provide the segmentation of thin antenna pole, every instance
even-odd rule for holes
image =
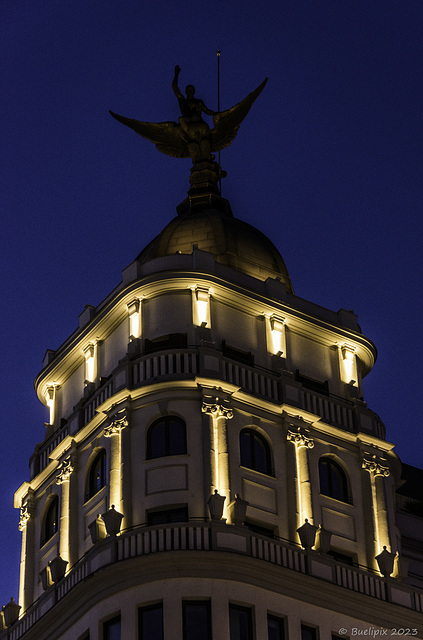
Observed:
[[[219,48],[217,51],[217,100],[218,114],[220,111],[220,59],[221,51]],[[219,149],[218,154],[219,177],[219,190],[220,196],[222,192],[221,187],[221,180],[220,176],[221,168],[221,153]]]

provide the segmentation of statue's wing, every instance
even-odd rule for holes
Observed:
[[[154,123],[144,122],[122,116],[110,111],[110,114],[118,121],[132,129],[141,136],[154,143],[157,149],[161,152],[172,157],[183,158],[189,157],[188,147],[182,135],[181,129],[179,125],[171,121],[170,122]]]
[[[228,110],[214,114],[213,119],[214,123],[214,127],[211,132],[212,151],[218,151],[230,145],[234,139],[241,123],[248,113],[252,105],[263,89],[267,82],[267,77],[253,92],[248,95],[240,102]]]

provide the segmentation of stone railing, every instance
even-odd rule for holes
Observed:
[[[215,551],[239,554],[310,576],[358,593],[423,613],[423,592],[391,578],[384,578],[367,571],[341,564],[329,556],[315,551],[307,551],[283,540],[269,538],[251,532],[244,526],[239,526],[201,522],[178,523],[151,527],[140,526],[122,534],[115,538],[106,538],[94,546],[69,572],[63,579],[49,587],[45,592],[10,629],[0,632],[0,640],[17,640],[76,586],[101,569],[116,563],[147,555],[168,552],[181,552],[188,550],[203,552]]]
[[[94,393],[89,399],[87,403],[84,408],[83,425],[87,424],[93,418],[95,414],[96,408],[101,404],[107,399],[113,395],[113,378],[111,378]]]
[[[289,405],[292,400],[286,398],[285,386],[292,386],[292,379],[286,379],[277,373],[259,366],[253,366],[239,362],[224,356],[218,350],[214,351],[215,370],[206,369],[201,347],[188,349],[174,349],[140,356],[135,360],[128,360],[118,367],[111,378],[77,406],[73,415],[69,416],[68,424],[77,425],[71,429],[67,426],[61,429],[45,443],[40,444],[39,455],[39,471],[47,466],[51,452],[68,433],[72,434],[92,420],[95,415],[97,407],[123,387],[131,389],[158,382],[174,379],[193,379],[197,376],[210,377],[223,380],[241,388],[243,392],[262,397],[277,404],[286,401]],[[331,395],[327,396],[295,384],[298,398],[293,405],[320,416],[328,423],[353,432],[366,431],[384,439],[384,427],[377,415],[365,408],[365,417],[356,402]]]
[[[39,468],[35,470],[34,475],[46,467],[50,461],[49,455],[60,443],[69,433],[69,425],[67,422],[64,426],[59,429],[47,440],[41,444],[38,452]]]
[[[132,371],[132,382],[133,386],[140,386],[145,383],[151,382],[152,379],[165,376],[183,376],[188,378],[194,376],[198,370],[198,354],[196,350],[187,350],[181,351],[177,350],[174,350],[163,353],[156,353],[141,357],[138,361],[133,364]]]

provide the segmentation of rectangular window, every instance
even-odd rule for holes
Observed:
[[[305,625],[301,625],[301,640],[318,640],[317,632],[316,628]]]
[[[143,607],[138,610],[139,632],[139,640],[163,640],[164,637],[163,632],[163,607],[162,602],[154,605]]]
[[[183,601],[183,640],[212,640],[211,619],[210,601]]]
[[[121,640],[121,620],[120,615],[106,621],[103,625],[103,640]]]
[[[230,640],[253,640],[252,610],[251,608],[234,605],[229,605],[230,638]]]
[[[349,638],[349,636],[340,636],[336,634],[332,634],[331,639],[334,640],[348,640]]]
[[[162,511],[152,511],[147,514],[147,522],[148,526],[153,526],[163,524],[175,523],[182,522],[188,522],[188,511],[187,507],[181,507],[179,508],[169,509]]]
[[[269,614],[267,618],[268,632],[268,640],[285,640],[285,629],[284,620],[280,618],[270,615]]]

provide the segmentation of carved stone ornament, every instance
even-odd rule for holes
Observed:
[[[24,530],[31,516],[29,509],[27,504],[21,506],[20,511],[19,530],[22,531]]]
[[[314,447],[314,442],[312,438],[307,437],[300,431],[300,427],[298,427],[297,431],[288,431],[287,436],[287,440],[292,442],[294,444],[299,447],[306,447],[310,449]]]
[[[104,432],[104,437],[111,437],[114,435],[119,435],[124,428],[128,426],[128,421],[126,415],[122,416],[124,417],[114,419],[109,426],[105,427]]]
[[[204,401],[202,405],[202,412],[208,414],[213,416],[211,417],[217,418],[224,417],[225,419],[229,419],[233,418],[233,411],[229,407],[222,405],[224,404],[219,404],[219,398],[215,398],[215,402],[208,402]]]
[[[74,470],[70,457],[68,457],[59,465],[58,469],[59,473],[58,472],[56,483],[59,485],[70,480],[71,475]]]
[[[378,458],[374,455],[370,460],[363,457],[362,464],[362,468],[372,473],[376,476],[388,477],[390,475],[390,471],[389,467],[382,464],[383,458]]]

